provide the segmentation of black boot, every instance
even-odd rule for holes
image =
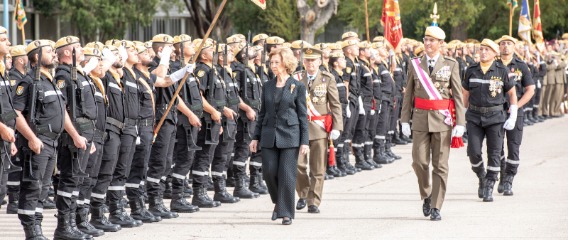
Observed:
[[[157,216],[155,216],[150,212],[146,209],[143,197],[139,197],[137,198],[129,201],[130,209],[131,209],[131,213],[130,215],[133,219],[141,221],[144,223],[150,223],[157,222],[161,221],[161,217]]]
[[[169,175],[166,179],[165,184],[165,189],[163,193],[163,199],[172,199],[172,179]]]
[[[259,197],[259,194],[251,191],[246,185],[246,180],[245,176],[237,176],[236,186],[235,186],[234,190],[233,195],[242,199],[250,199]]]
[[[393,153],[391,149],[391,141],[390,137],[387,137],[385,147],[385,151],[386,155],[394,159],[395,160],[400,160],[401,158],[401,157]]]
[[[394,136],[393,134],[393,138],[392,140],[395,144],[400,145],[406,145],[409,143],[405,141],[398,136],[400,135],[395,132]]]
[[[400,139],[401,139],[406,142],[408,143],[412,143],[412,139],[408,137],[401,133],[400,132],[400,137],[399,135]]]
[[[220,202],[213,201],[207,194],[207,192],[204,187],[200,187],[198,188],[194,188],[194,192],[192,200],[192,205],[196,205],[200,208],[212,208],[217,207],[221,205]]]
[[[373,170],[374,168],[374,167],[370,165],[365,161],[364,157],[363,148],[361,147],[354,147],[353,149],[355,157],[356,164],[355,165],[356,168],[359,168],[363,170]]]
[[[336,165],[331,167],[332,171],[334,172],[334,176],[337,177],[342,177],[346,176],[346,174],[341,172],[338,168],[337,165],[336,163]]]
[[[329,166],[327,166],[326,169],[325,175],[328,176],[334,177],[332,178],[330,179],[334,179],[336,176],[334,174],[333,168]]]
[[[493,199],[492,195],[495,182],[494,180],[486,179],[485,181],[483,195],[483,202],[492,202],[493,200]]]
[[[511,196],[513,195],[512,186],[513,181],[514,177],[513,175],[506,175],[504,182],[504,189],[503,194],[506,196]]]
[[[503,193],[504,189],[504,181],[506,177],[506,162],[504,158],[502,158],[500,164],[500,173],[498,185],[498,193]]]
[[[8,203],[6,209],[6,213],[9,214],[17,214],[18,207],[19,193],[20,192],[8,192]]]
[[[356,173],[356,169],[355,171],[354,168],[345,157],[344,155],[340,160],[341,161],[341,165],[338,164],[340,170],[346,174],[344,175],[353,175]]]
[[[104,214],[102,207],[95,207],[91,206],[91,220],[88,222],[95,227],[95,228],[100,229],[106,232],[116,232],[122,229],[120,225],[114,224],[109,221]]]
[[[382,168],[382,165],[377,163],[373,161],[373,157],[372,152],[373,152],[372,145],[368,144],[365,144],[364,148],[364,152],[365,162],[367,162],[367,164],[375,168]]]
[[[25,239],[28,240],[46,240],[48,239],[44,236],[43,235],[40,225],[26,225],[28,226],[24,226]]]
[[[261,179],[260,175],[251,175],[250,177],[249,190],[254,193],[257,193],[263,195],[268,194],[268,193],[267,189],[262,187],[261,184],[262,179]]]
[[[381,164],[389,164],[393,162],[395,160],[394,159],[387,155],[386,152],[385,147],[386,149],[386,141],[384,140],[379,140],[378,148],[375,149],[375,154],[373,159],[376,163]]]
[[[184,196],[188,197],[192,197],[190,196],[193,195],[193,189],[190,182],[191,182],[191,179],[186,178],[184,181],[184,194],[185,192]]]
[[[77,240],[82,240],[91,239],[92,237],[93,236],[83,234],[74,230],[71,223],[71,216],[68,212],[67,214],[58,213],[57,218],[57,226],[54,232],[54,239]]]
[[[109,215],[109,221],[115,224],[117,224],[125,228],[129,228],[141,226],[142,222],[141,221],[139,222],[130,217],[123,208],[122,203],[112,201],[114,202],[110,202],[109,207],[110,214]]]
[[[172,197],[172,201],[171,199],[170,206],[171,210],[180,213],[193,213],[199,211],[199,207],[193,205],[187,201],[185,197],[181,196],[181,194],[173,194]]]
[[[88,206],[84,206],[80,207],[77,207],[76,222],[78,229],[86,234],[92,235],[94,237],[98,237],[104,235],[104,231],[96,228],[92,225],[90,224],[88,220],[89,208]]]
[[[171,211],[167,208],[165,206],[161,197],[157,196],[154,197],[150,196],[149,199],[149,212],[153,214],[154,216],[158,216],[162,218],[162,219],[166,219],[177,218],[179,215],[175,212]]]
[[[45,210],[52,209],[56,209],[56,205],[54,201],[49,197],[47,197],[43,203],[43,209]]]
[[[208,176],[207,180],[208,178],[208,180],[205,185],[205,186],[208,192],[209,191],[214,191],[214,188],[213,181],[211,177],[212,176]]]
[[[346,144],[346,146],[344,152],[344,157],[346,165],[346,167],[350,169],[354,172],[360,172],[363,170],[360,168],[358,168],[352,165],[350,161],[351,149],[350,144]]]
[[[214,188],[215,192],[213,200],[218,201],[222,203],[235,203],[240,201],[239,197],[234,197],[226,191],[225,182],[225,181],[224,177],[220,176],[216,176],[213,178],[214,184]],[[252,178],[251,176],[251,180],[252,182]]]
[[[486,175],[485,171],[481,171],[483,172],[477,173],[478,181],[479,179],[478,186],[478,196],[479,198],[483,198],[484,195],[483,190],[484,192],[485,175]]]

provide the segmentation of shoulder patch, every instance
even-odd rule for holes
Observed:
[[[349,74],[352,72],[352,68],[350,67],[346,67],[345,71]]]
[[[57,80],[56,86],[58,87],[56,88],[63,89],[65,86],[65,80]]]
[[[197,76],[201,78],[202,77],[205,75],[205,71],[203,70],[199,70],[197,74]]]
[[[22,86],[18,86],[18,88],[16,90],[16,95],[22,95],[24,90],[24,87]]]

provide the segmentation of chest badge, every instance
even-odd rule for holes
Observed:
[[[58,80],[56,86],[58,87],[56,88],[63,89],[65,86],[65,80]]]
[[[22,95],[24,90],[24,87],[22,86],[18,86],[16,90],[16,95]]]
[[[494,97],[495,97],[502,92],[503,82],[501,78],[493,76],[492,78],[491,76],[489,90],[491,92],[491,96]]]

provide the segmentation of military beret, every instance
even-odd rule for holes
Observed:
[[[564,33],[562,36],[562,39],[567,40],[568,40],[568,33]]]
[[[152,48],[152,42],[150,41],[146,41],[145,43],[144,41],[144,46],[147,48]]]
[[[26,54],[26,47],[22,45],[17,45],[10,47],[10,54],[12,57],[25,56]]]
[[[134,43],[134,42],[126,40],[123,40],[123,46],[128,49],[129,48],[134,48],[137,46]]]
[[[211,39],[207,39],[203,45],[204,46],[200,49],[203,50],[210,48],[213,48],[214,44],[214,41]],[[197,51],[200,45],[202,44],[203,40],[204,39],[196,39],[193,41],[194,49],[196,52],[196,54],[200,54],[200,50],[199,52]]]
[[[36,40],[27,45],[26,50],[26,54],[28,54],[34,50],[41,47],[47,47],[45,46],[53,47],[49,40]]]
[[[373,42],[380,42],[384,41],[384,37],[382,36],[378,36],[374,38],[373,37]]]
[[[113,45],[105,45],[103,49],[105,48],[109,49],[109,50],[114,52],[118,52],[118,48]]]
[[[67,46],[72,44],[79,43],[80,43],[80,39],[78,37],[72,36],[67,36],[59,39],[55,44],[55,49],[59,49],[59,48]]]
[[[313,47],[309,46],[311,47],[304,48],[303,51],[304,55],[304,59],[317,59],[321,58],[322,51]]]
[[[291,43],[287,42],[285,42],[281,45],[286,48],[291,48]]]
[[[146,46],[140,45],[136,45],[136,50],[138,54],[139,52],[139,54],[144,52],[149,50],[147,49],[149,48],[144,47]]]
[[[330,58],[344,58],[344,54],[341,52],[335,52],[330,54]]]
[[[267,44],[276,45],[280,45],[284,44],[285,40],[277,36],[274,36],[266,38],[266,42]]]
[[[342,49],[348,47],[348,46],[357,45],[358,43],[358,41],[356,40],[345,40],[347,41],[343,41],[341,44]]]
[[[91,47],[84,47],[83,50],[83,52],[85,56],[89,56],[100,57],[101,55],[101,51],[99,49]]]
[[[110,39],[112,40],[107,40],[105,43],[106,46],[110,46],[112,45],[117,46],[115,45],[117,42],[121,42],[121,40],[115,39]]]
[[[358,45],[360,49],[362,49],[371,48],[371,44],[368,43],[370,42],[364,41],[360,42],[359,41]]]
[[[247,41],[246,36],[245,36],[242,34],[235,34],[232,36],[239,38],[242,42],[246,42]]]
[[[191,37],[190,36],[185,34],[180,34],[182,35],[175,36],[173,39],[173,43],[175,44],[185,42],[191,41]]]
[[[500,42],[505,41],[510,41],[514,43],[515,44],[517,43],[517,39],[512,37],[508,35],[503,35],[502,37],[496,40],[495,41],[496,44],[500,44]]]
[[[101,42],[95,41],[96,42],[91,42],[86,44],[85,47],[96,48],[100,50],[102,50],[104,46],[105,45]]]
[[[226,43],[228,44],[237,43],[241,43],[242,41],[242,40],[239,36],[235,35],[234,35],[232,36],[231,36],[226,39]]]
[[[340,42],[339,44],[337,43],[332,43],[328,44],[328,45],[331,50],[341,50],[342,48]]]
[[[440,40],[444,40],[446,37],[446,35],[444,31],[440,28],[436,26],[429,26],[426,28],[425,35],[425,36],[429,36]]]
[[[263,33],[259,34],[258,34],[253,37],[252,42],[255,42],[260,40],[264,40],[268,38],[268,35]]]
[[[219,44],[217,48],[216,46],[214,51],[217,50],[217,53],[223,54],[225,50],[225,48],[229,47],[228,48],[227,51],[231,51],[231,47],[226,45],[227,44]]]
[[[325,43],[319,43],[312,46],[315,47],[317,49],[322,50],[330,48],[329,44]]]
[[[354,32],[350,31],[350,32],[343,33],[342,36],[342,40],[347,40],[345,39],[353,37],[359,39],[358,34]]]
[[[424,46],[419,46],[415,48],[414,51],[414,55],[417,56],[421,54],[424,50]]]
[[[297,41],[292,42],[290,48],[293,49],[298,49],[311,47],[313,46],[309,43],[305,41],[299,40],[295,40]]]
[[[157,34],[159,35],[155,35],[152,39],[152,43],[160,43],[173,44],[173,37],[169,36],[171,35],[163,34]]]
[[[483,39],[482,43],[481,41],[481,46],[485,46],[491,48],[496,54],[500,54],[499,47],[495,42],[489,39]]]

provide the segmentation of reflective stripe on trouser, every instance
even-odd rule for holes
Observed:
[[[500,154],[504,136],[503,123],[495,124],[483,127],[469,122],[466,124],[468,133],[469,133],[467,151],[473,171],[477,174],[483,172],[484,168],[482,156],[482,144],[484,139],[486,139],[487,149],[487,156],[488,160],[487,167],[487,173],[486,178],[492,180],[497,181],[500,170]]]
[[[173,162],[174,162],[171,176],[172,176],[172,194],[178,194],[183,192],[184,187],[184,181],[192,166],[194,161],[195,155],[195,151],[188,151],[188,132],[185,126],[177,125],[176,137],[177,141],[174,147],[174,151]],[[193,129],[196,131],[199,129],[195,128]]]
[[[32,225],[39,220],[36,215],[40,215],[43,210],[43,201],[47,196],[48,194],[43,185],[49,185],[54,170],[56,157],[55,148],[44,143],[44,146],[40,154],[33,156],[31,162],[33,173],[33,177],[40,180],[32,181],[22,181],[20,187],[20,191],[18,207],[18,217],[20,220],[22,225]]]
[[[147,180],[147,189],[148,195],[154,197],[161,196],[165,188],[165,177],[171,167],[176,137],[176,127],[171,121],[165,121],[159,131],[152,147],[148,164]],[[161,181],[156,182],[157,179]]]
[[[138,198],[143,195],[144,190],[140,187],[140,183],[146,179],[146,173],[148,168],[148,164],[150,156],[150,151],[152,146],[153,130],[153,126],[143,126],[138,128],[140,143],[141,144],[135,145],[134,150],[130,172],[126,181],[125,188],[126,186],[126,193],[129,200],[133,200]]]
[[[73,162],[72,155],[67,144],[71,144],[68,134],[63,134],[58,151],[57,166],[60,173],[58,185],[56,193],[56,207],[60,213],[65,214],[72,212],[75,202],[79,195],[79,186],[83,183],[84,177],[73,177],[73,165],[80,164],[82,172],[85,172],[87,167],[89,156],[89,151],[79,149],[78,152],[79,160],[78,158],[79,163]],[[87,149],[90,149],[92,143],[87,144]]]
[[[124,194],[124,187],[128,176],[130,172],[131,165],[134,152],[136,136],[127,133],[130,132],[135,132],[135,126],[125,126],[123,132],[120,136],[121,145],[119,151],[118,160],[114,170],[112,179],[109,186],[109,190],[107,194],[108,201],[112,203],[121,200]],[[122,190],[110,190],[112,189],[116,189],[118,188],[122,188]]]
[[[98,174],[100,169],[103,149],[103,145],[99,143],[95,142],[96,151],[92,154],[90,154],[86,170],[85,172],[89,174],[89,177],[84,179],[82,183],[79,186],[79,196],[77,202],[78,205],[85,204],[89,204],[92,190],[96,184]]]
[[[373,147],[375,148],[379,147],[379,144],[380,140],[386,140],[386,138],[385,137],[388,131],[388,127],[390,126],[390,120],[391,120],[390,116],[392,108],[390,105],[390,103],[386,101],[382,101],[381,104],[381,110],[379,114],[378,115],[378,119],[376,123],[375,130],[375,135],[373,138]]]
[[[246,170],[247,160],[251,157],[251,153],[249,149],[250,139],[244,137],[245,133],[244,124],[240,117],[237,121],[237,131],[236,138],[237,140],[234,144],[234,156],[232,162],[232,171],[235,178],[246,175]],[[256,121],[252,121],[248,123],[250,128],[256,125]]]
[[[338,167],[343,167],[344,163],[345,155],[344,157],[345,147],[344,149],[345,143],[346,135],[345,131],[340,134],[340,135],[338,139],[333,141],[334,145],[334,149],[336,150],[335,158],[336,156],[336,163]],[[343,124],[343,129],[347,129],[348,120],[346,117],[346,113],[345,113],[347,105],[342,104],[342,108],[343,114],[342,112]]]
[[[102,154],[100,167],[96,182],[92,190],[91,195],[91,202],[92,206],[96,207],[100,207],[104,202],[105,196],[106,198],[107,191],[112,179],[115,166],[118,160],[119,151],[121,144],[121,140],[119,134],[113,131],[107,131],[108,136],[104,144]]]
[[[197,143],[198,146],[201,146],[201,150],[196,151],[195,156],[194,162],[192,168],[192,172],[191,172],[193,179],[192,185],[194,189],[198,189],[205,183],[208,181],[209,169],[217,144],[205,144],[205,135],[206,131],[205,127],[201,127],[198,134]],[[220,124],[214,124],[211,129],[212,134],[218,134],[220,129]],[[202,119],[202,124],[206,120]]]

